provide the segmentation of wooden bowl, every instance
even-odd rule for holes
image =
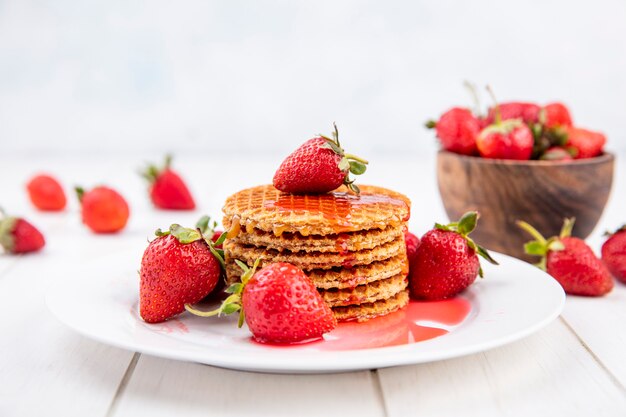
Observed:
[[[447,214],[451,221],[456,221],[467,211],[476,210],[481,214],[478,226],[472,235],[476,242],[491,250],[508,254],[524,260],[537,260],[524,254],[523,244],[532,238],[516,226],[515,220],[525,220],[547,237],[559,234],[564,217],[576,217],[573,236],[585,238],[594,230],[608,199],[612,185],[614,166],[614,155],[607,153],[595,158],[567,161],[522,161],[489,159],[461,155],[440,150],[437,161],[438,188]]]

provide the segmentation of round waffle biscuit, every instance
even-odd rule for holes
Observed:
[[[258,258],[264,261],[273,262],[285,262],[290,263],[306,271],[314,269],[328,269],[342,266],[348,268],[358,265],[364,265],[390,258],[406,252],[405,239],[401,236],[390,242],[370,249],[353,252],[340,253],[332,252],[302,252],[280,251],[252,246],[238,244],[231,240],[225,240],[223,247],[226,259],[234,258],[249,264],[253,263]]]
[[[280,192],[271,185],[263,185],[243,190],[227,198],[223,208],[224,215],[223,224],[226,229],[232,231],[233,236],[237,233],[237,228],[244,227],[250,232],[256,228],[267,232],[271,232],[278,236],[285,232],[297,232],[304,236],[313,235],[329,235],[364,230],[401,227],[408,220],[410,213],[410,200],[402,194],[380,187],[360,185],[361,193],[357,195],[351,192],[344,186],[333,192],[314,195],[298,195]]]
[[[278,237],[271,232],[265,232],[255,227],[250,234],[243,230],[231,241],[241,245],[249,245],[282,251],[286,249],[292,252],[304,251],[309,252],[337,252],[358,251],[372,248],[392,241],[403,235],[403,227],[388,227],[383,229],[376,229],[330,235],[313,235],[303,236],[299,233],[285,232]]]
[[[408,284],[407,276],[399,274],[393,277],[358,286],[353,288],[338,289],[318,290],[327,304],[332,307],[344,306],[358,304],[372,303],[376,301],[390,298],[399,292],[406,289]]]
[[[335,288],[339,289],[348,288],[353,288],[357,286],[392,277],[399,274],[406,276],[408,273],[408,263],[405,255],[401,254],[394,257],[364,265],[356,266],[350,269],[346,268],[316,269],[305,272],[313,282],[318,289],[328,289]],[[234,263],[234,259],[231,258],[226,260],[226,272],[228,285],[239,281],[242,273],[241,269]],[[259,269],[272,261],[266,263],[260,262]],[[252,263],[248,264],[251,268]]]
[[[355,305],[332,307],[332,310],[334,315],[338,321],[348,321],[352,320],[361,321],[365,321],[380,316],[385,315],[405,307],[409,301],[409,297],[408,290],[404,290],[387,299],[380,300],[372,303],[366,303]]]

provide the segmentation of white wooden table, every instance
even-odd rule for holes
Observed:
[[[149,206],[143,184],[136,173],[144,160],[125,157],[11,157],[3,154],[0,158],[0,205],[10,212],[23,215],[44,231],[48,242],[43,253],[25,256],[0,256],[0,416],[182,416],[227,415],[316,416],[321,415],[364,416],[626,416],[626,286],[619,283],[611,294],[601,299],[568,297],[563,315],[542,331],[515,343],[483,353],[435,363],[350,373],[323,375],[280,375],[247,373],[158,358],[115,348],[81,337],[56,320],[43,304],[47,289],[68,275],[82,274],[89,280],[88,264],[98,257],[138,269],[141,254],[153,229],[174,223],[191,224],[204,212],[218,215],[224,197],[243,187],[270,180],[278,160],[267,158],[238,160],[214,156],[178,158],[177,165],[188,180],[201,207],[194,213],[157,212]],[[56,174],[68,188],[79,183],[88,187],[102,182],[118,188],[127,198],[133,210],[128,228],[117,236],[93,236],[80,223],[76,201],[62,214],[40,214],[30,207],[23,187],[27,178],[40,169]],[[363,181],[387,186],[407,193],[414,201],[411,229],[421,235],[436,221],[446,220],[435,187],[434,154],[422,159],[370,157],[372,164]],[[602,231],[626,223],[626,167],[621,158],[616,172],[614,192],[601,223],[589,242],[599,251]]]

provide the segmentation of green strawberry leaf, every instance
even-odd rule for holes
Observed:
[[[329,148],[334,151],[337,155],[343,156],[344,152],[335,142],[328,138],[324,136],[320,136],[327,142],[325,144],[320,147],[325,148]]]
[[[171,235],[175,237],[179,242],[183,244],[187,244],[192,243],[198,240],[202,239],[202,234],[196,229],[192,229],[183,227],[178,224],[172,224],[170,227],[170,231]]]
[[[225,291],[230,294],[238,294],[242,292],[243,288],[243,284],[240,282],[233,284],[226,289]]]
[[[464,236],[470,234],[476,227],[478,219],[478,213],[475,211],[471,211],[464,214],[461,218],[458,223],[458,232]]]
[[[170,232],[169,230],[165,231],[162,231],[159,227],[155,232],[155,234],[157,237],[161,237],[166,236],[170,234]]]
[[[241,306],[237,304],[233,303],[229,304],[227,304],[223,306],[221,310],[221,314],[229,315],[238,311],[241,309]]]
[[[524,249],[526,254],[531,255],[541,256],[545,256],[548,248],[545,245],[538,241],[531,241],[524,244]]]
[[[349,161],[345,157],[343,158],[342,158],[338,164],[338,168],[342,171],[345,172],[349,171],[351,166]]]
[[[352,174],[357,175],[361,175],[366,172],[367,166],[367,165],[362,163],[358,161],[352,161],[349,161],[349,169]]]

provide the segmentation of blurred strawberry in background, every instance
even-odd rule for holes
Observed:
[[[193,210],[196,206],[195,202],[187,186],[178,173],[171,168],[172,156],[167,154],[164,165],[161,169],[154,165],[149,165],[141,175],[149,182],[149,192],[150,198],[155,207],[161,209],[184,210]]]
[[[67,201],[65,193],[59,182],[52,176],[45,174],[40,174],[33,177],[27,184],[27,189],[29,197],[33,205],[38,209],[44,211],[60,211],[64,209]]]

